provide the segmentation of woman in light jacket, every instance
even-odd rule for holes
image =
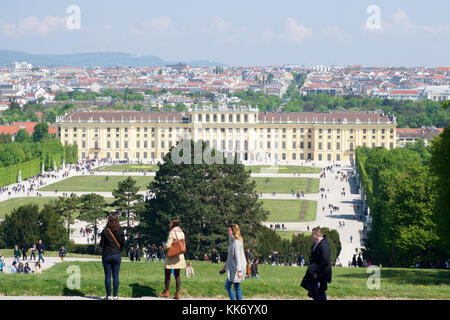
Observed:
[[[158,295],[161,297],[169,297],[170,279],[171,271],[173,268],[176,282],[176,291],[174,299],[180,299],[180,290],[181,286],[180,269],[186,268],[184,254],[180,254],[174,257],[170,257],[166,256],[165,263],[165,290]],[[163,245],[164,249],[169,249],[172,245],[172,243],[178,240],[185,239],[185,235],[179,226],[179,221],[176,219],[172,219],[169,225],[169,229],[170,229],[167,241]]]
[[[230,242],[228,248],[228,252],[227,259],[221,273],[227,272],[227,279],[225,283],[225,288],[231,300],[242,300],[242,294],[240,286],[240,282],[245,278],[246,272],[246,260],[244,251],[243,240],[242,236],[241,236],[239,227],[235,224],[231,224],[228,228],[228,234]],[[233,284],[235,292],[230,288]]]

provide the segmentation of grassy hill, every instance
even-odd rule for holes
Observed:
[[[372,274],[367,274],[365,268],[333,268],[333,280],[329,287],[327,292],[329,299],[450,299],[450,270],[426,270],[381,268],[381,289],[367,289],[367,279]],[[8,274],[0,273],[0,295],[38,295],[59,296],[66,295],[101,296],[105,295],[103,270],[101,262],[63,262],[39,274]],[[307,267],[298,267],[259,265],[261,279],[248,279],[242,282],[243,298],[282,299],[309,299],[305,290],[299,286]],[[119,296],[130,297],[156,296],[164,288],[163,263],[157,263],[129,262],[124,260],[121,266]],[[225,275],[217,274],[223,264],[215,265],[209,262],[192,261],[196,277],[188,279],[182,272],[182,297],[222,298],[227,299],[224,287]],[[71,265],[78,265],[81,270],[81,288],[77,290],[70,290],[66,288],[67,275],[66,270]],[[172,281],[170,290],[174,291],[174,281]]]

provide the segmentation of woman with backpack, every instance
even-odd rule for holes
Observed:
[[[102,257],[102,261],[104,269],[106,294],[105,300],[111,300],[111,275],[113,279],[113,299],[118,300],[119,277],[119,273],[121,261],[121,251],[124,245],[125,240],[123,231],[121,228],[119,220],[117,215],[113,213],[109,215],[106,227],[102,231],[101,235],[100,246],[103,250]]]

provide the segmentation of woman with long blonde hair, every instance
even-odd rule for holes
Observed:
[[[237,224],[230,224],[228,228],[228,234],[230,242],[228,248],[228,254],[227,259],[221,273],[227,272],[227,278],[225,284],[225,288],[231,300],[242,300],[242,293],[240,283],[245,277],[246,273],[246,260],[244,250],[244,241],[241,235],[240,229]],[[232,284],[234,288],[235,293],[231,288]]]

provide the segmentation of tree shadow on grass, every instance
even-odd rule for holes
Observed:
[[[136,283],[132,284],[129,285],[132,289],[132,297],[136,298],[145,297],[157,297],[155,289],[147,286],[143,286]]]
[[[63,296],[79,296],[84,297],[85,295],[85,294],[77,290],[70,289],[66,287],[65,287],[63,291]]]
[[[409,270],[405,269],[385,269],[381,268],[381,278],[395,284],[403,284],[426,285],[450,285],[450,271],[444,270],[423,270],[413,269]],[[347,277],[350,278],[362,278],[366,279],[374,273],[367,273],[363,272],[359,273],[355,273],[351,272],[353,273],[341,274],[338,276],[341,278]]]

